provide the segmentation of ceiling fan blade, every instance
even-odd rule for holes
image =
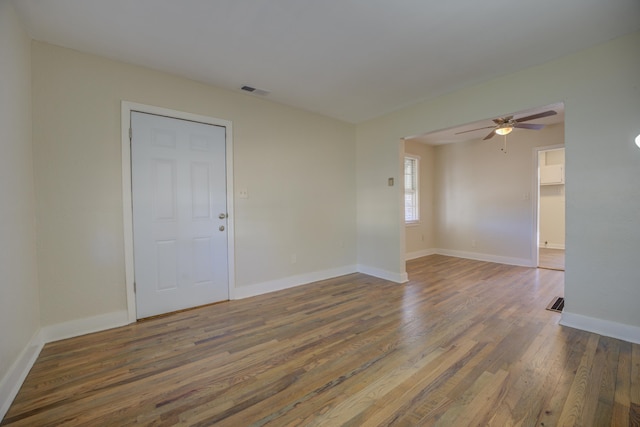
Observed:
[[[484,138],[483,139],[483,140],[487,140],[492,138],[496,135],[495,130],[493,130]]]
[[[497,124],[497,125],[501,125],[508,122],[513,119],[513,118],[512,114],[511,116],[507,116],[502,118],[493,119],[493,122]]]
[[[558,114],[557,113],[557,112],[553,110],[549,110],[547,111],[520,118],[514,120],[517,122],[522,122],[536,119],[550,116]]]
[[[545,127],[545,125],[539,124],[531,124],[521,123],[517,123],[513,126],[516,128],[528,129],[535,130],[540,130]]]
[[[479,130],[486,129],[495,128],[495,126],[489,126],[485,127],[469,130],[455,133],[455,135],[471,132]]]

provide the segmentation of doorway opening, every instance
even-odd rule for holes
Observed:
[[[565,271],[565,265],[565,148],[561,147],[542,147],[537,152],[537,165],[538,175],[537,198],[538,213],[537,218],[537,244],[538,258],[537,267],[541,268]]]
[[[432,166],[421,169],[431,173],[429,180],[433,185],[422,187],[431,189],[429,195],[420,190],[421,199],[430,207],[433,215],[427,223],[430,229],[426,232],[416,227],[405,227],[405,253],[407,259],[434,253],[506,264],[538,268],[540,231],[539,216],[540,193],[538,152],[547,150],[564,149],[564,104],[559,102],[488,119],[404,138],[405,151],[413,145],[428,147],[422,151],[406,151],[411,154],[417,153]],[[564,256],[564,230],[561,241],[546,239],[548,249],[560,249]],[[504,128],[505,121],[514,125],[508,135],[508,151],[504,150],[505,136],[496,131]],[[556,159],[549,153],[549,164]],[[564,187],[561,192],[564,197]]]

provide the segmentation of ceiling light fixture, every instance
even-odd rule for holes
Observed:
[[[503,126],[505,127],[500,127],[495,130],[495,133],[499,135],[507,135],[512,132],[513,128],[514,127],[508,126]]]

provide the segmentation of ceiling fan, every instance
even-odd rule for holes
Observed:
[[[553,110],[549,110],[543,112],[515,119],[511,116],[507,116],[502,118],[493,119],[494,125],[465,131],[456,133],[456,135],[479,130],[493,128],[492,131],[482,140],[486,140],[490,139],[496,135],[507,135],[515,128],[538,130],[542,129],[546,125],[540,124],[521,123],[528,121],[555,115],[558,113]]]

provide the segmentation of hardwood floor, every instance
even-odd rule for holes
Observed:
[[[554,296],[562,296],[564,272],[525,268],[434,255],[408,262],[410,282],[402,286],[358,273],[262,296],[210,306],[46,345],[1,425],[21,426],[66,425],[128,425],[311,426],[415,426],[422,425],[623,426],[640,425],[640,346],[557,325],[561,315],[544,309]]]
[[[539,268],[543,268],[559,270],[565,271],[565,250],[559,249],[539,248],[539,263],[538,261]]]

